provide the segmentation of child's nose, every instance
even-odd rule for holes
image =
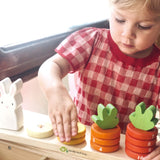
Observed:
[[[122,36],[127,39],[134,39],[135,37],[135,29],[132,27],[124,27],[123,31],[122,32]]]

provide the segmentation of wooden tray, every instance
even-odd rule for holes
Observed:
[[[130,160],[133,158],[128,157],[125,152],[125,135],[121,134],[120,141],[120,148],[118,151],[111,153],[103,153],[93,150],[90,146],[90,127],[86,125],[86,141],[83,143],[79,145],[72,146],[66,145],[58,141],[58,139],[53,135],[52,137],[43,139],[39,139],[33,138],[28,136],[26,130],[27,125],[31,124],[34,122],[42,122],[49,121],[49,117],[46,115],[41,114],[25,110],[23,111],[24,115],[24,126],[21,130],[17,131],[12,131],[8,130],[0,129],[0,139],[6,141],[12,142],[31,150],[33,150],[37,153],[42,153],[47,156],[54,157],[56,157],[56,159],[60,159],[64,158],[69,160],[74,159],[85,159],[98,160],[102,159],[121,160],[128,159],[126,160]]]

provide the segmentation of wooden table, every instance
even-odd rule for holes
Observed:
[[[82,160],[86,159],[89,160],[102,160],[100,159],[107,160],[130,160],[133,158],[128,157],[125,152],[125,135],[121,135],[120,140],[120,148],[118,151],[111,153],[103,153],[93,150],[90,146],[90,127],[86,125],[86,141],[83,143],[79,145],[72,146],[66,145],[58,141],[58,139],[53,135],[52,137],[43,139],[39,139],[33,138],[28,136],[26,130],[27,125],[28,125],[34,122],[49,121],[49,117],[46,115],[41,114],[24,110],[24,126],[21,130],[17,131],[12,131],[8,130],[0,129],[0,159],[5,160],[55,160],[53,159],[62,160]]]

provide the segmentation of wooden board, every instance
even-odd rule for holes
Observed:
[[[103,159],[122,160],[126,159],[129,160],[133,159],[129,157],[128,157],[125,152],[125,135],[121,134],[120,141],[120,148],[118,151],[111,153],[103,153],[93,150],[90,146],[90,127],[86,125],[86,141],[80,145],[70,146],[60,143],[54,134],[52,137],[43,139],[39,139],[33,138],[28,136],[26,130],[27,125],[31,124],[34,122],[42,122],[49,121],[49,117],[46,115],[28,111],[24,110],[24,126],[21,130],[17,131],[12,131],[8,130],[0,129],[0,139],[3,140],[15,143],[17,143],[21,146],[26,146],[27,149],[33,150],[37,153],[42,153],[48,156],[52,157],[56,157],[56,159],[61,159],[62,157],[66,159],[87,159],[96,160]],[[63,151],[62,149],[63,146]]]

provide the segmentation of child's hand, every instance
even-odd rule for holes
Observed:
[[[61,141],[63,142],[64,141],[68,142],[71,140],[71,136],[75,136],[76,135],[78,131],[77,124],[77,113],[76,108],[71,98],[68,93],[68,92],[64,86],[58,86],[60,87],[55,87],[52,91],[49,97],[48,102],[49,115],[53,125],[54,134],[57,136],[59,136]]]
[[[38,78],[40,85],[46,96],[48,100],[48,106],[49,116],[53,125],[54,135],[59,136],[61,141],[67,141],[67,142],[71,140],[71,136],[75,136],[76,135],[78,131],[77,122],[77,114],[76,107],[73,102],[67,90],[63,84],[62,82],[62,78],[66,76],[69,72],[71,69],[69,62],[59,55],[58,54],[54,56],[53,56],[43,63],[39,70],[38,74]]]
[[[160,160],[160,140],[157,144],[157,148],[148,155],[142,159],[145,160]]]

